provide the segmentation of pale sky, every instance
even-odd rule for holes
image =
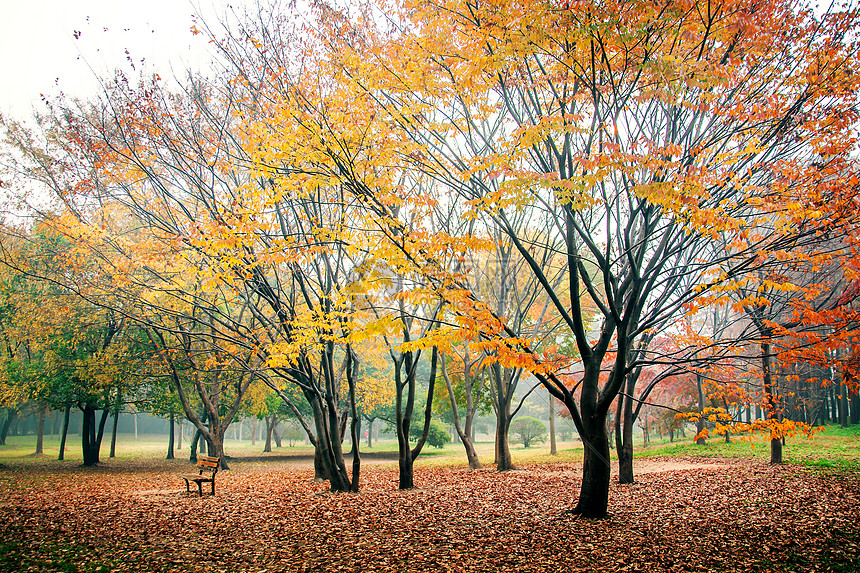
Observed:
[[[194,36],[190,32],[195,6],[200,8],[208,21],[225,11],[228,5],[242,6],[246,0],[124,0],[0,0],[0,112],[22,119],[29,114],[33,106],[41,110],[40,93],[55,94],[60,89],[70,95],[85,97],[98,92],[97,76],[108,75],[113,69],[126,65],[126,48],[136,64],[143,58],[162,75],[169,74],[172,66],[178,73],[187,68],[200,69],[209,59],[206,40],[203,35]]]

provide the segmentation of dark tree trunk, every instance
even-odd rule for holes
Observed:
[[[113,411],[112,424],[111,440],[109,456],[111,458],[115,458],[116,452],[116,446],[118,423],[119,409],[118,407]]]
[[[39,410],[39,414],[37,432],[37,438],[35,452],[36,455],[43,455],[44,434],[44,430],[47,407],[43,405]]]
[[[0,445],[6,445],[6,439],[9,433],[11,427],[13,423],[16,419],[18,414],[18,408],[8,408],[6,418],[0,431]]]
[[[429,431],[433,396],[438,357],[438,350],[435,346],[432,351],[431,364],[427,390],[427,398],[424,411],[424,427],[414,449],[409,446],[409,435],[415,402],[416,386],[415,373],[417,369],[417,356],[413,357],[412,353],[408,353],[403,362],[406,373],[407,379],[402,381],[399,368],[395,368],[396,399],[395,410],[399,456],[398,460],[400,477],[398,486],[401,490],[414,488],[414,474],[413,465],[425,442]],[[407,391],[405,403],[403,393],[404,387]]]
[[[619,483],[624,484],[629,484],[634,483],[633,460],[633,429],[634,425],[633,406],[633,399],[632,399],[635,382],[634,376],[628,376],[627,383],[626,395],[618,395],[619,407],[623,400],[623,408],[620,408],[622,417],[620,443],[621,447],[617,448],[617,452],[619,468]],[[620,439],[616,437],[617,443]]]
[[[169,420],[169,435],[167,452],[166,457],[167,460],[171,460],[175,459],[174,453],[175,433],[175,413],[171,410]]]
[[[110,448],[109,457],[114,459],[116,452],[116,445],[118,422],[118,417],[120,412],[122,401],[122,396],[120,390],[117,388],[117,394],[113,412],[113,416]]]
[[[489,387],[494,401],[496,417],[495,452],[494,462],[497,467],[497,471],[506,471],[514,469],[510,448],[509,430],[512,419],[511,408],[516,387],[518,374],[512,370],[502,368],[498,363],[491,366],[491,379]]]
[[[850,395],[850,423],[853,425],[860,424],[860,395],[856,394]]]
[[[96,408],[92,405],[88,404],[84,404],[82,408],[83,419],[82,426],[82,440],[83,466],[92,466],[100,463],[100,446],[105,424],[108,416],[108,410],[103,410],[100,422],[97,425],[95,416]]]
[[[414,476],[413,461],[411,454],[411,449],[407,441],[406,447],[400,451],[398,460],[399,474],[398,488],[402,490],[414,488]]]
[[[98,461],[98,454],[94,451],[95,433],[95,409],[89,405],[85,405],[82,409],[83,418],[82,419],[82,432],[81,430],[82,442],[83,466],[89,466],[95,465]]]
[[[515,469],[512,460],[509,441],[509,428],[511,420],[509,414],[504,413],[497,415],[496,434],[496,461],[497,471],[506,471]]]
[[[356,401],[356,388],[354,376],[354,372],[356,364],[351,346],[347,344],[346,353],[346,373],[348,385],[351,422],[352,454],[352,471],[350,488],[352,492],[358,492],[360,479],[360,421]]]
[[[849,426],[849,417],[848,410],[849,406],[848,397],[848,389],[846,384],[842,381],[839,386],[839,410],[841,427],[846,428]]]
[[[64,461],[64,453],[69,426],[70,421],[71,409],[71,404],[66,404],[64,411],[63,424],[62,424],[60,444],[59,448],[58,461]]]
[[[328,477],[322,455],[323,455],[320,447],[315,447],[314,452],[314,481],[319,482],[326,481]]]
[[[601,518],[606,516],[608,504],[608,496],[610,477],[610,450],[608,437],[605,424],[605,416],[601,419],[596,419],[600,416],[595,416],[586,429],[587,434],[582,436],[584,445],[583,476],[578,504],[572,512],[590,518]]]
[[[781,464],[782,462],[783,442],[782,438],[771,438],[771,464]]]

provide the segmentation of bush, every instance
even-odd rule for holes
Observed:
[[[527,449],[533,442],[540,443],[546,440],[547,436],[547,428],[541,420],[533,417],[524,416],[514,419],[510,426],[509,430]]]
[[[427,439],[427,444],[434,447],[441,448],[446,444],[451,442],[451,436],[446,426],[441,422],[435,419],[431,419]],[[410,438],[417,441],[420,437],[423,431],[423,416],[420,416],[420,420],[413,418],[410,430]]]

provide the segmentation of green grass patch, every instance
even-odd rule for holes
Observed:
[[[831,424],[809,437],[799,435],[788,438],[784,450],[784,462],[822,471],[843,471],[860,472],[860,424],[844,428]],[[729,444],[721,437],[711,437],[703,447],[694,443],[691,435],[672,442],[653,436],[650,445],[642,446],[642,436],[637,434],[634,445],[634,457],[642,459],[653,458],[734,458],[766,461],[770,459],[770,447],[768,438],[734,436]],[[2,469],[37,467],[45,469],[74,468],[82,463],[80,437],[75,434],[68,437],[64,462],[57,461],[59,440],[57,436],[45,436],[44,456],[34,457],[35,436],[9,436],[5,446],[0,446],[0,485],[10,474]],[[101,461],[109,465],[122,461],[145,462],[165,459],[167,451],[167,435],[140,435],[136,440],[132,434],[119,434],[117,442],[116,457],[113,461],[108,457],[110,444],[108,435],[102,444]],[[558,454],[550,455],[548,442],[527,448],[515,443],[510,444],[513,462],[517,466],[550,463],[580,463],[583,456],[582,442],[576,440],[558,442]],[[294,456],[306,458],[313,454],[313,448],[300,442],[291,447],[285,440],[281,448],[272,447],[272,453],[263,453],[264,443],[226,439],[225,450],[230,457],[255,463],[265,463],[271,458],[282,459]],[[415,467],[466,466],[466,459],[462,443],[450,443],[440,449],[425,445]],[[385,436],[369,448],[362,443],[361,450],[367,460],[396,468],[397,443],[393,437]],[[492,441],[480,441],[475,446],[483,467],[492,467],[494,462],[494,445]],[[185,439],[180,450],[174,450],[175,464],[187,462],[189,454],[189,441]],[[610,455],[615,459],[614,446]]]
[[[860,425],[843,428],[833,425],[824,426],[810,436],[798,435],[787,438],[783,449],[783,462],[819,470],[860,472]],[[729,444],[721,437],[713,437],[704,445],[698,445],[690,440],[672,443],[654,440],[650,446],[636,449],[633,456],[640,458],[668,457],[743,458],[770,461],[770,438],[759,436],[734,436]]]

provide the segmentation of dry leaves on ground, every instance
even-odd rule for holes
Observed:
[[[580,483],[573,465],[538,466],[500,474],[491,470],[430,469],[416,471],[417,490],[396,491],[397,472],[373,467],[363,474],[361,494],[331,494],[306,471],[235,467],[234,471],[219,473],[215,498],[186,495],[177,471],[135,469],[118,471],[102,468],[42,476],[0,471],[0,570],[25,571],[667,571],[860,571],[860,475],[822,475],[791,467],[726,463],[709,468],[640,475],[635,485],[611,485],[609,519],[595,521],[580,519],[565,511],[574,506]]]

